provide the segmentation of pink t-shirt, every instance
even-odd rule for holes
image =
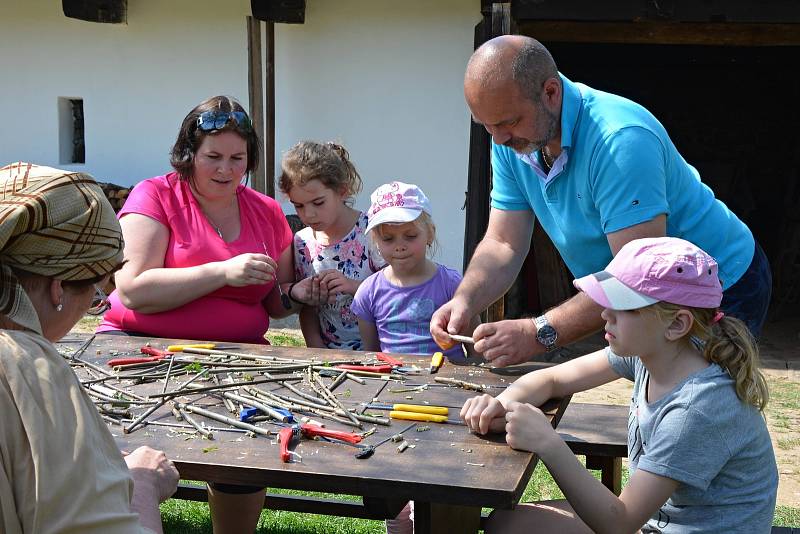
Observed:
[[[239,238],[227,244],[216,232],[205,217],[191,191],[188,182],[179,180],[177,172],[145,180],[135,186],[119,214],[119,219],[131,212],[146,215],[166,226],[171,231],[163,264],[165,268],[188,267],[223,260],[245,253],[264,253],[265,246],[269,256],[277,259],[292,242],[293,237],[280,206],[275,200],[242,185],[237,190],[241,228]],[[121,330],[141,333],[158,337],[254,343],[267,343],[263,337],[269,326],[269,317],[261,302],[273,288],[274,283],[241,287],[226,286],[175,309],[156,313],[142,313],[124,308],[115,290],[110,296],[111,309],[106,313],[97,331]]]

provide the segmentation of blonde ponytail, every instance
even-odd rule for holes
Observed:
[[[706,359],[719,365],[726,370],[734,380],[737,395],[742,401],[755,406],[762,412],[765,408],[769,399],[769,392],[765,378],[759,368],[759,353],[756,343],[749,330],[743,322],[735,318],[725,316],[719,321],[708,328],[710,335],[706,341],[704,355]]]
[[[728,372],[734,381],[736,393],[740,400],[756,407],[763,412],[770,398],[766,380],[759,368],[759,353],[757,345],[750,331],[741,320],[727,316],[723,316],[715,322],[719,310],[702,308],[689,308],[664,302],[660,302],[651,306],[662,319],[671,321],[679,309],[685,309],[691,312],[694,317],[693,325],[688,335],[694,340],[698,340],[703,348],[703,356],[708,361],[717,364]]]

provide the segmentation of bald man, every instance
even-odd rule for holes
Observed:
[[[462,282],[452,299],[433,315],[430,333],[444,347],[450,343],[448,335],[467,331],[470,318],[487,307],[511,286],[528,254],[535,217],[552,240],[574,277],[578,278],[602,270],[626,242],[642,237],[675,236],[695,243],[717,259],[724,292],[721,310],[745,321],[753,334],[760,335],[771,295],[771,276],[768,260],[748,229],[701,181],[697,170],[684,160],[657,119],[643,107],[627,99],[572,82],[559,72],[549,51],[537,40],[523,36],[501,36],[485,43],[471,57],[465,74],[464,93],[474,121],[483,125],[492,137],[493,191],[487,232],[475,251]],[[520,363],[591,334],[604,326],[600,307],[581,293],[538,317],[487,323],[474,330],[475,349],[498,366]]]

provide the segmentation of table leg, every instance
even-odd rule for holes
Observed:
[[[476,534],[480,527],[481,507],[450,505],[435,503],[414,501],[414,534],[434,534],[438,533],[459,534]]]

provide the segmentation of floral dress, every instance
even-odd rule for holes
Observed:
[[[362,281],[385,266],[385,262],[378,251],[371,243],[365,233],[369,217],[362,212],[353,228],[343,239],[335,243],[327,245],[320,244],[315,238],[313,228],[305,227],[294,235],[294,251],[295,279],[300,280],[318,274],[322,271],[336,269],[349,278]],[[353,295],[338,295],[335,302],[318,307],[318,313],[322,338],[326,346],[332,349],[361,350],[362,343],[358,327],[358,318],[350,311]]]

